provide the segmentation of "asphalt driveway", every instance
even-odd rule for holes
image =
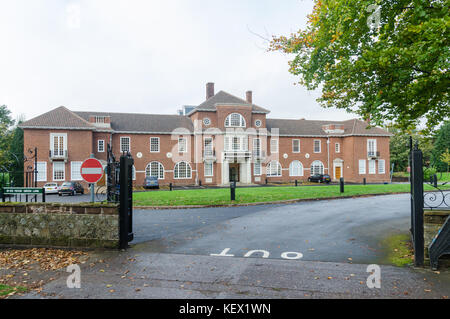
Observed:
[[[243,257],[250,252],[255,251],[249,257],[265,257],[277,259],[298,259],[312,261],[349,262],[368,264],[384,262],[385,254],[381,241],[388,235],[408,232],[410,225],[409,194],[396,195],[351,199],[308,202],[286,205],[276,205],[224,208],[189,209],[185,210],[134,210],[134,219],[135,247],[149,252],[197,255],[223,255],[229,257]]]

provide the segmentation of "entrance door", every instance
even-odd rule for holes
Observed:
[[[342,176],[342,167],[340,166],[336,166],[335,169],[335,176],[336,180],[339,180]]]
[[[239,165],[240,164],[230,164],[229,170],[229,174],[230,182],[240,182]]]

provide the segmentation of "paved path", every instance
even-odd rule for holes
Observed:
[[[388,266],[381,266],[381,289],[369,289],[366,283],[368,278],[367,265],[262,259],[234,258],[145,253],[136,255],[131,250],[123,253],[115,253],[108,257],[103,255],[105,261],[92,267],[87,264],[81,266],[81,289],[68,289],[66,283],[68,274],[62,271],[55,275],[56,280],[46,285],[41,293],[33,292],[23,297],[28,298],[118,298],[164,298],[179,299],[226,298],[235,299],[258,298],[443,298],[450,296],[450,274],[437,274],[427,270],[413,271],[407,268],[399,268]]]
[[[102,262],[81,264],[81,289],[68,289],[66,283],[68,274],[63,270],[53,275],[55,280],[44,286],[41,293],[32,292],[23,297],[28,298],[170,298],[178,299],[219,298],[243,299],[248,298],[446,298],[450,295],[450,271],[433,272],[428,269],[399,268],[382,264],[384,254],[379,245],[380,239],[389,234],[407,232],[409,227],[408,195],[389,196],[272,206],[160,211],[135,211],[134,222],[136,241],[129,250],[120,252],[114,251],[95,253],[92,259]],[[381,289],[370,289],[367,285],[367,264],[381,262]],[[244,259],[243,254],[256,249],[266,249],[270,255],[266,260],[259,255]],[[299,260],[280,259],[282,252],[300,252],[305,256]],[[209,255],[220,252],[227,247],[235,257],[216,257]],[[350,264],[348,257],[354,258]]]
[[[352,258],[353,262],[362,264],[383,263],[385,255],[381,245],[381,240],[388,235],[408,232],[410,226],[409,207],[409,194],[364,198],[309,202],[287,205],[181,210],[134,210],[134,228],[136,249],[149,252],[201,255],[219,254],[225,249],[230,248],[228,253],[240,258],[252,250],[265,250],[270,254],[269,258],[280,258],[284,252],[297,252],[303,255],[302,260],[337,262],[348,262],[348,258]],[[263,253],[255,253],[254,257],[261,257]],[[289,257],[296,257],[294,253]]]

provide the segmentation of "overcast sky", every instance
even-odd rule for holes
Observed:
[[[5,104],[13,111],[14,118],[23,113],[28,119],[62,105],[74,110],[173,114],[183,105],[197,105],[204,101],[206,82],[215,82],[216,91],[223,90],[243,98],[247,90],[254,90],[254,103],[271,110],[270,118],[295,118],[345,120],[355,116],[340,110],[322,109],[316,101],[319,94],[294,84],[297,79],[288,73],[288,55],[266,52],[267,44],[252,32],[266,36],[288,34],[306,25],[306,17],[312,10],[312,0],[160,0],[0,0],[0,105]]]

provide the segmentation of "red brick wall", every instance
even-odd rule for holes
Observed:
[[[310,175],[310,168],[312,163],[317,160],[323,163],[326,174],[334,178],[333,161],[337,159],[343,160],[343,176],[347,182],[362,182],[363,178],[367,178],[367,182],[384,182],[389,181],[389,167],[390,163],[389,148],[389,137],[329,137],[329,152],[328,156],[328,138],[298,137],[279,137],[279,154],[270,154],[270,137],[261,136],[262,148],[268,157],[262,168],[262,174],[259,182],[255,181],[253,163],[251,167],[252,179],[254,183],[264,183],[266,178],[266,166],[270,160],[278,160],[283,168],[281,177],[268,177],[270,182],[291,182],[295,180],[305,181]],[[160,180],[160,184],[165,185],[172,183],[176,185],[194,185],[200,179],[204,185],[215,185],[221,183],[222,168],[221,159],[223,148],[223,136],[213,136],[213,142],[217,160],[213,167],[214,177],[204,177],[204,166],[202,160],[195,164],[194,143],[194,136],[185,136],[188,140],[188,153],[182,156],[178,155],[178,140],[169,135],[123,134],[112,134],[112,146],[117,158],[120,158],[120,137],[131,137],[131,153],[135,161],[136,173],[135,185],[142,185],[145,177],[145,170],[148,164],[154,161],[162,163],[165,171],[164,179]],[[52,174],[52,165],[49,160],[50,138],[50,133],[67,133],[69,157],[66,167],[66,180],[70,180],[70,161],[85,161],[93,151],[96,158],[106,160],[106,146],[110,141],[111,133],[104,133],[88,131],[40,130],[24,129],[25,149],[38,147],[38,161],[47,161],[47,182],[53,181]],[[197,112],[191,116],[192,120],[202,121],[207,116],[211,121],[211,126],[202,128],[212,128],[216,127],[223,130],[226,117],[230,114],[235,112],[243,115],[246,121],[247,127],[254,127],[255,119],[260,119],[263,124],[261,128],[265,127],[266,114],[252,114],[250,106],[233,106],[219,105],[217,113],[213,112]],[[378,162],[376,174],[368,174],[368,161],[366,165],[366,174],[359,175],[359,159],[367,159],[367,139],[376,139],[380,158],[386,161],[385,174],[378,174]],[[190,161],[192,172],[192,179],[174,179],[174,170],[175,164],[180,161]],[[304,169],[304,177],[289,177],[289,167],[293,160],[301,161]],[[150,153],[150,137],[158,137],[160,141],[160,153]],[[293,153],[292,142],[295,138],[300,140],[300,153]],[[203,142],[204,136],[198,136],[198,157],[202,158]],[[100,138],[105,141],[105,152],[101,153],[97,152],[97,142]],[[314,153],[314,140],[321,140],[321,153]],[[340,143],[341,153],[335,153],[335,143]],[[252,136],[249,140],[249,151],[253,148]],[[172,158],[167,157],[168,152],[172,154]],[[138,158],[137,153],[142,153],[142,157]],[[212,179],[211,183],[207,183],[206,179]],[[288,158],[283,158],[286,153]]]
[[[170,183],[177,185],[190,185],[195,184],[196,174],[196,166],[193,162],[194,157],[192,152],[193,138],[192,136],[182,136],[187,138],[188,142],[188,153],[180,155],[178,152],[178,139],[169,135],[125,134],[115,134],[113,137],[113,141],[112,145],[116,158],[120,158],[120,137],[130,137],[130,141],[131,153],[135,161],[136,177],[135,185],[143,185],[145,177],[145,171],[148,164],[152,162],[160,162],[164,167],[165,174],[163,180],[159,180],[161,185],[166,185]],[[186,161],[190,162],[192,171],[192,179],[175,179],[173,171],[176,163],[180,161]],[[160,152],[156,153],[150,153],[150,137],[158,137],[160,140]],[[142,153],[142,158],[138,158],[137,153]],[[168,152],[172,154],[172,158],[167,157]]]
[[[24,149],[25,151],[31,148],[38,147],[38,155],[37,162],[47,162],[47,182],[54,182],[53,181],[53,164],[49,161],[50,139],[50,133],[67,133],[67,139],[68,159],[66,164],[65,162],[65,173],[66,181],[69,181],[71,177],[71,161],[83,161],[88,158],[89,158],[93,151],[93,146],[92,142],[93,138],[93,131],[57,130],[46,130],[24,129]],[[38,182],[38,187],[43,186],[46,182]],[[86,187],[87,187],[87,183],[81,182]],[[62,183],[61,181],[57,181],[58,185]]]

